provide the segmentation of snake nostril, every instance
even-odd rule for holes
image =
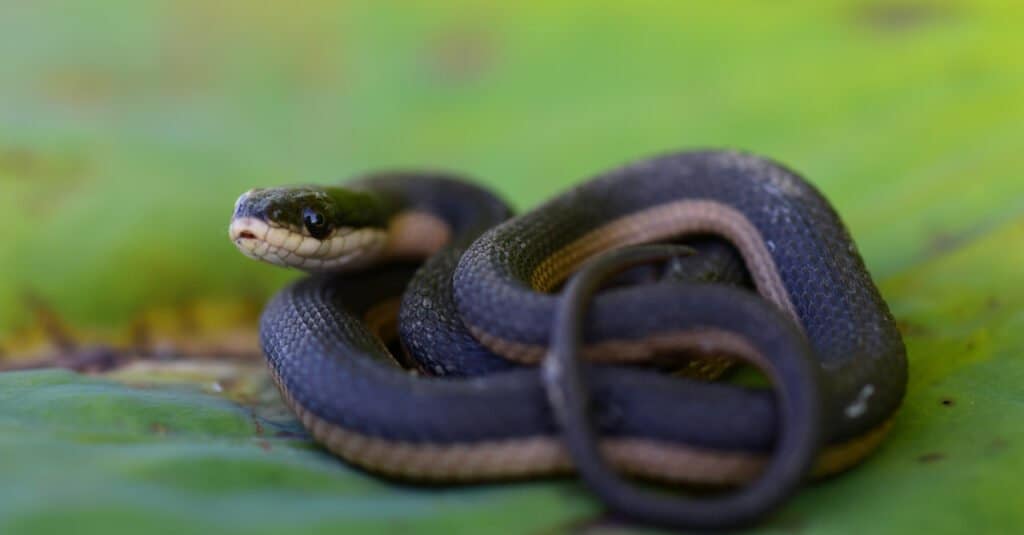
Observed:
[[[238,236],[239,239],[256,239],[256,235],[249,231],[242,231]]]

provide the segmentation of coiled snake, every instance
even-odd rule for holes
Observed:
[[[251,189],[236,204],[230,229],[231,240],[248,256],[314,273],[279,292],[261,316],[261,340],[272,373],[286,401],[320,444],[349,462],[380,474],[406,479],[437,481],[498,480],[564,473],[577,469],[609,506],[627,516],[671,526],[707,528],[732,527],[752,522],[784,500],[806,476],[834,474],[858,463],[882,441],[903,398],[907,377],[905,350],[899,332],[838,215],[816,189],[792,171],[760,157],[728,151],[694,151],[646,159],[603,174],[516,218],[499,198],[473,184],[440,173],[384,173],[339,186]],[[656,482],[738,487],[729,493],[681,497],[636,489],[614,475],[605,462],[622,472]],[[758,367],[778,391],[712,380],[738,359]],[[613,286],[589,297],[608,277]],[[661,259],[658,266],[626,267]],[[670,241],[672,246],[630,247]]]

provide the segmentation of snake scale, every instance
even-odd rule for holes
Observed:
[[[279,292],[265,308],[260,327],[263,349],[282,396],[319,443],[347,461],[378,474],[409,480],[456,482],[514,479],[569,473],[575,468],[612,509],[632,518],[676,527],[725,528],[752,523],[784,501],[804,479],[842,472],[862,460],[881,443],[904,396],[908,370],[903,341],[846,228],[825,198],[801,176],[768,159],[735,151],[707,150],[668,154],[631,163],[584,182],[528,212],[513,218],[507,205],[485,189],[444,173],[414,172],[377,173],[337,187],[309,186],[250,190],[239,198],[232,217],[231,239],[247,256],[312,273]],[[654,482],[726,488],[725,492],[682,496],[632,487],[615,472]],[[759,369],[776,390],[713,380],[737,361]]]

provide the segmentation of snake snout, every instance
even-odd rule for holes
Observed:
[[[237,244],[241,240],[264,241],[267,237],[269,230],[269,226],[261,220],[249,217],[234,217],[231,222],[229,228],[229,238]]]

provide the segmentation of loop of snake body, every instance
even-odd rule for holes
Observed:
[[[246,256],[312,273],[278,293],[264,310],[259,331],[270,370],[286,402],[318,442],[347,461],[373,472],[402,479],[450,482],[514,479],[569,473],[576,467],[612,509],[635,518],[677,527],[724,528],[751,523],[778,505],[807,477],[837,473],[858,463],[881,443],[902,400],[907,379],[905,349],[896,325],[836,212],[815,188],[787,168],[764,158],[738,152],[709,150],[677,153],[642,160],[600,175],[517,217],[493,194],[471,183],[440,173],[381,173],[337,187],[311,186],[249,190],[235,204],[230,237]],[[665,499],[647,492],[641,501],[603,468],[605,461],[623,474],[664,483],[741,487],[723,496]],[[778,391],[714,380],[736,361],[758,368]],[[687,245],[666,250],[629,253],[630,247],[665,242]],[[611,276],[614,283],[591,298],[584,296]],[[663,261],[655,267],[624,267],[657,257]]]

